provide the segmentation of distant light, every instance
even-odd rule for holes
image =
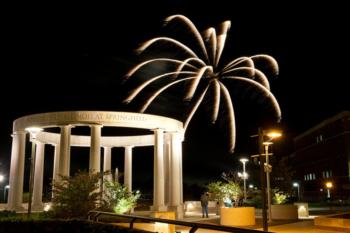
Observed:
[[[10,185],[6,185],[5,188],[5,189],[9,189],[10,187]]]
[[[243,179],[247,179],[249,175],[248,174],[247,172],[241,173],[242,172],[238,172],[238,177],[241,177]]]
[[[253,184],[249,184],[249,188],[252,188],[250,189],[254,188],[254,185]]]
[[[298,187],[300,185],[296,182],[294,182],[293,185],[294,187]]]
[[[266,135],[271,138],[273,138],[271,139],[277,138],[282,136],[282,133],[277,131],[272,131],[266,134]]]
[[[51,208],[51,204],[46,204],[44,207],[44,211],[46,212],[50,210]]]
[[[2,176],[0,173],[0,182],[3,182],[5,178],[3,174]]]
[[[250,161],[246,158],[242,158],[241,157],[240,162],[244,163]]]
[[[264,145],[269,145],[273,144],[273,142],[263,142]]]
[[[332,188],[333,186],[332,182],[327,182],[326,185],[327,188]]]

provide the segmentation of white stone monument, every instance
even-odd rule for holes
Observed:
[[[104,148],[103,153],[104,158],[103,171],[111,171],[112,147],[125,147],[124,183],[132,192],[132,151],[134,147],[143,146],[154,146],[154,192],[152,209],[156,211],[175,211],[178,219],[183,216],[182,169],[182,142],[184,138],[184,131],[182,122],[169,118],[155,115],[125,112],[87,111],[70,111],[68,112],[55,112],[30,115],[16,119],[13,124],[13,135],[10,174],[10,187],[7,206],[7,210],[23,210],[22,202],[25,158],[25,150],[27,129],[31,127],[38,127],[43,129],[32,142],[36,144],[35,173],[32,202],[34,210],[43,210],[42,196],[43,176],[44,166],[45,144],[53,145],[54,149],[53,179],[58,179],[60,175],[68,176],[70,168],[70,146],[83,147],[90,147],[89,168],[90,172],[100,172],[100,147]],[[102,127],[118,127],[139,128],[153,131],[153,134],[137,136],[102,136]],[[91,130],[90,136],[71,135],[71,127],[89,126]],[[60,127],[60,134],[45,132],[45,129]]]

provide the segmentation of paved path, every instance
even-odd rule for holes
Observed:
[[[335,233],[350,232],[345,230],[334,230],[322,229],[315,226],[313,220],[298,220],[293,222],[289,221],[284,221],[274,221],[271,225],[268,230],[271,232],[280,233]],[[215,224],[220,224],[220,220],[219,216],[212,215],[208,218],[203,218],[196,216],[187,216],[182,220],[186,221],[206,223]],[[262,223],[261,218],[256,218],[256,225],[247,227],[245,228],[260,230],[262,231]],[[218,233],[221,231],[217,231],[200,229],[195,232],[198,233]],[[183,233],[188,233],[189,228],[181,227],[175,228]]]

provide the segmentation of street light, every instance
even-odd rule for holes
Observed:
[[[298,182],[294,182],[293,185],[293,187],[297,187],[297,200],[300,201],[300,196],[299,183]]]
[[[270,182],[270,175],[269,175],[272,169],[271,165],[269,165],[269,146],[273,144],[272,142],[265,142],[263,143],[265,150],[265,156],[266,166],[264,167],[265,169],[266,175],[266,179],[267,199],[268,205],[267,203],[269,214],[269,222],[273,221],[272,220],[271,202]]]
[[[33,189],[34,178],[35,164],[35,156],[36,158],[35,151],[35,143],[36,137],[39,132],[43,130],[43,129],[36,127],[30,127],[28,128],[24,129],[30,133],[30,135],[32,143],[31,157],[30,162],[31,160],[30,167],[30,171],[29,190],[28,209],[28,217],[30,216],[31,212],[32,197]]]
[[[5,179],[5,176],[1,174],[0,175],[0,183],[2,183]],[[0,195],[0,201],[1,199],[1,193]],[[5,195],[4,198],[5,200]],[[1,187],[1,184],[0,185]],[[4,189],[5,189],[5,188],[4,187]]]
[[[242,158],[241,157],[240,162],[242,162],[243,166],[243,174],[244,190],[244,200],[246,200],[246,180],[248,175],[247,175],[245,167],[245,163],[249,161],[248,160],[247,158]]]
[[[264,171],[265,173],[264,155],[265,153],[265,157],[268,161],[268,152],[264,151],[264,143],[267,136],[268,140],[266,141],[271,141],[276,138],[282,136],[282,134],[280,131],[272,130],[266,131],[268,130],[264,130],[260,127],[259,126],[258,133],[257,137],[258,135],[259,141],[258,139],[259,150],[260,170],[261,183],[262,197],[262,211],[263,225],[263,229],[264,231],[268,231],[267,217],[266,206],[266,193],[265,186]],[[269,184],[269,175],[267,171],[266,174],[268,182],[268,186]],[[271,220],[271,207],[269,204],[269,209],[270,213],[269,217]],[[267,194],[270,195],[269,186],[268,189]],[[268,198],[268,202],[271,203],[270,198]],[[266,167],[269,168],[269,166]],[[266,145],[265,148],[266,150]]]
[[[330,190],[333,186],[332,182],[328,182],[326,183],[327,193],[327,198],[330,199]]]

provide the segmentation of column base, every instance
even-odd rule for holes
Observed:
[[[36,204],[32,206],[32,210],[35,211],[43,211],[44,207],[44,204]]]
[[[167,211],[168,209],[168,207],[166,206],[151,206],[150,210],[153,211]]]
[[[181,205],[174,206],[170,206],[168,207],[168,211],[172,211],[175,212],[176,218],[177,219],[183,219],[184,215],[184,206],[180,204]]]
[[[25,211],[26,209],[22,206],[24,205],[20,205],[13,207],[14,206],[10,207],[8,205],[4,208],[8,211]]]

